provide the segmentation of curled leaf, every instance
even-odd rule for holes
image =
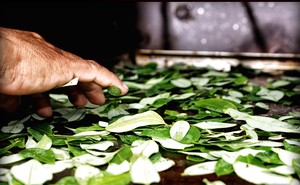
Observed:
[[[122,93],[121,89],[116,86],[109,86],[107,90],[109,91],[107,92],[113,96],[121,96],[121,92]]]

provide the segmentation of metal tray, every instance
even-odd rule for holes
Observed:
[[[241,65],[247,68],[252,69],[263,72],[275,74],[281,74],[286,71],[293,71],[300,72],[300,54],[282,53],[257,53],[235,52],[221,52],[199,51],[168,50],[154,50],[140,49],[142,50],[137,50],[134,56],[134,61],[140,65],[144,65],[150,62],[156,62],[160,68],[167,68],[172,65],[176,63],[184,63],[195,66],[200,67],[210,67],[218,70],[229,71],[232,65],[233,66]]]

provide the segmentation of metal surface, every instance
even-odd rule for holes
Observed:
[[[213,68],[218,70],[229,71],[232,65],[233,66],[241,65],[250,69],[260,70],[261,71],[275,74],[279,74],[285,71],[300,71],[300,54],[278,53],[260,53],[238,52],[221,52],[199,51],[193,51],[171,50],[138,50],[135,55],[135,62],[140,65],[144,65],[150,62],[156,62],[160,68],[165,68],[170,66],[176,63],[185,63],[199,67],[206,67]]]
[[[178,50],[209,51],[246,52],[290,53],[300,53],[300,48],[299,44],[300,38],[300,26],[299,22],[300,14],[300,2],[138,2],[139,12],[137,25],[144,39],[139,43],[139,48],[148,49],[163,49]]]

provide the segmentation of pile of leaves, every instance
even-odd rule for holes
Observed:
[[[54,112],[51,118],[44,119],[35,114],[31,107],[6,122],[0,133],[1,146],[0,153],[0,184],[10,184],[17,185],[28,184],[85,185],[104,184],[108,185],[143,184],[157,184],[161,181],[160,172],[171,170],[175,164],[174,160],[163,155],[163,151],[178,153],[186,156],[186,160],[193,162],[180,175],[189,176],[215,174],[219,177],[225,175],[234,174],[246,181],[253,184],[299,184],[300,170],[300,114],[299,110],[300,86],[300,78],[292,75],[270,76],[265,76],[265,85],[259,85],[250,79],[256,77],[256,73],[245,72],[238,66],[227,72],[210,69],[198,68],[181,64],[177,64],[167,69],[158,69],[156,63],[150,63],[144,66],[128,63],[121,67],[116,66],[114,72],[129,86],[129,93],[123,96],[119,96],[119,89],[112,87],[105,89],[106,103],[102,105],[93,105],[89,103],[85,108],[77,108],[72,105],[65,94],[50,94]],[[280,105],[285,111],[270,114],[273,105]],[[203,184],[226,184],[220,180],[212,182],[203,178]]]

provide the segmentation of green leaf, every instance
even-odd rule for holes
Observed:
[[[271,87],[276,88],[288,85],[290,84],[290,82],[285,80],[278,80],[274,82],[271,84]]]
[[[186,144],[194,143],[195,142],[199,140],[201,135],[201,134],[200,130],[196,127],[195,126],[191,126],[189,130],[182,140],[179,142]]]
[[[21,138],[18,138],[14,140],[11,140],[12,143],[9,145],[0,149],[0,155],[7,153],[8,151],[16,146],[16,147],[23,148],[25,147],[25,140],[22,136]]]
[[[292,160],[292,165],[295,170],[296,174],[297,173],[299,179],[300,177],[300,158],[297,158]]]
[[[159,99],[154,102],[151,106],[156,108],[157,109],[168,104],[172,99],[170,98],[166,98],[168,99]]]
[[[239,76],[234,79],[234,84],[238,85],[242,85],[247,83],[248,82],[248,78],[244,76]]]
[[[160,182],[160,178],[159,174],[155,168],[153,164],[148,157],[144,156],[145,155],[141,155],[131,164],[130,174],[132,182],[136,184],[149,184],[156,183]]]
[[[73,131],[76,133],[78,133],[88,131],[100,131],[105,129],[103,128],[98,125],[95,124],[91,126],[82,127],[78,127]]]
[[[235,105],[229,101],[222,99],[213,98],[211,99],[201,99],[196,101],[195,104],[196,105],[199,107],[204,108],[209,110],[214,111],[221,113],[223,113],[223,111],[229,108],[236,109],[237,109]]]
[[[68,122],[78,121],[82,119],[85,116],[86,110],[85,108],[77,108],[72,110],[66,114],[62,115],[63,118],[67,120],[68,120]]]
[[[164,128],[160,128],[146,129],[142,129],[142,131],[140,135],[142,136],[155,137],[166,138],[170,138],[170,127],[162,127]]]
[[[190,80],[183,78],[176,78],[178,79],[171,80],[171,83],[177,87],[182,88],[187,88],[191,86],[192,84]]]
[[[19,165],[16,165],[11,168],[11,172],[14,177],[21,182],[25,184],[43,184],[52,179],[53,177],[52,173],[48,170],[38,161],[34,159],[32,159],[28,161]]]
[[[128,105],[126,104],[119,104],[118,106],[108,111],[107,115],[108,119],[122,115],[127,115],[130,113],[125,110],[126,109],[128,108]]]
[[[150,159],[152,163],[154,163],[158,162],[161,158],[162,157],[161,153],[157,152],[159,153],[155,153],[153,154],[148,158]]]
[[[109,91],[107,92],[113,96],[121,96],[122,91],[121,90],[119,87],[115,86],[109,86],[107,90]]]
[[[140,100],[139,104],[147,106],[145,105],[151,105],[156,101],[159,99],[166,99],[170,97],[170,93],[169,92],[167,93],[159,94],[155,96],[151,97],[147,97]]]
[[[190,161],[191,161],[195,162],[200,163],[208,160],[204,158],[199,156],[191,155],[187,155],[186,159]]]
[[[26,117],[21,120],[15,120],[11,121],[6,125],[8,126],[3,126],[1,129],[2,132],[5,133],[19,133],[25,128],[24,123],[30,119],[30,116],[28,116]]]
[[[42,121],[38,121],[40,122],[34,124],[32,127],[32,129],[33,129],[44,135],[44,134],[48,136],[52,136],[53,135],[53,131],[50,124],[47,121],[43,120]]]
[[[88,184],[89,185],[97,185],[95,184],[102,185],[126,185],[130,184],[131,180],[130,174],[128,173],[122,173],[124,174],[116,175],[107,175],[105,176],[101,175],[95,176],[89,179]]]
[[[37,148],[46,149],[50,149],[52,145],[52,141],[47,135],[43,135],[43,136],[40,141],[39,140],[36,146]]]
[[[126,144],[131,145],[134,141],[138,140],[142,140],[143,138],[139,136],[135,135],[126,134],[122,135],[124,134],[120,135],[118,135],[121,141]]]
[[[170,130],[170,134],[171,138],[177,141],[181,141],[185,136],[188,132],[190,128],[190,124],[186,121],[176,121],[172,126]]]
[[[217,161],[210,161],[201,163],[193,165],[192,165],[186,168],[182,174],[183,176],[187,176],[202,175],[211,174],[215,172],[215,168],[217,163]]]
[[[216,172],[217,176],[227,175],[233,173],[234,171],[232,164],[227,162],[223,159],[219,159],[216,165],[215,174]]]
[[[262,152],[258,153],[255,157],[259,158],[262,161],[266,163],[275,164],[283,164],[278,155],[278,154],[272,151],[265,151],[267,152]]]
[[[49,97],[54,100],[61,103],[67,103],[69,100],[67,95],[65,94],[49,94]]]
[[[153,137],[152,139],[155,141],[159,142],[163,147],[169,149],[182,150],[188,147],[190,147],[194,145],[192,144],[184,144],[180,142],[178,142],[170,138],[167,138],[165,139]]]
[[[178,94],[174,94],[170,97],[174,100],[182,100],[189,99],[191,97],[197,95],[193,92],[188,92],[190,93]]]
[[[215,129],[228,128],[236,126],[236,124],[232,123],[217,122],[213,122],[205,121],[204,122],[200,122],[192,125],[202,129]]]
[[[38,148],[28,148],[30,149],[25,149],[20,152],[20,155],[25,158],[32,158],[44,163],[51,164],[53,164],[55,161],[55,155],[53,151],[51,150],[42,149]]]
[[[231,108],[229,108],[223,112],[230,115],[233,119],[246,121],[248,125],[254,128],[257,128],[265,131],[272,132],[281,132],[294,133],[298,133],[300,132],[300,128],[297,126],[283,122],[277,119],[269,117],[261,116],[252,116],[250,115]]]
[[[225,72],[221,72],[213,70],[212,70],[208,71],[208,72],[203,74],[202,76],[205,77],[228,77],[229,74]]]
[[[106,127],[106,131],[107,130],[111,132],[117,132],[117,133],[130,131],[136,128],[145,126],[154,125],[166,124],[161,116],[157,113],[153,111],[149,111],[145,112],[137,114],[130,116],[125,116],[120,118]]]
[[[276,152],[278,155],[281,161],[285,164],[289,166],[293,166],[292,165],[293,158],[294,159],[300,158],[300,154],[299,153],[295,153],[290,151],[285,150],[281,148],[272,148],[272,151]]]
[[[133,154],[131,150],[131,147],[130,146],[126,146],[122,148],[121,148],[113,158],[110,162],[111,163],[121,164],[124,160],[130,161],[130,157],[131,158]]]
[[[276,90],[268,90],[267,88],[261,87],[260,91],[255,94],[257,95],[264,99],[269,100],[276,102],[277,102],[284,97],[284,93],[282,91]]]
[[[226,185],[223,181],[219,180],[213,181],[209,181],[209,180],[205,178],[201,181],[204,183],[206,184],[204,185]]]
[[[43,134],[36,130],[32,128],[28,128],[27,131],[30,135],[38,141],[40,141],[42,138],[44,134]]]
[[[288,141],[290,140],[287,140],[283,141],[283,142],[285,150],[290,151],[295,153],[299,153],[300,155],[300,149],[299,145],[292,144],[292,142],[289,143]]]
[[[138,68],[132,70],[132,72],[136,73],[137,74],[148,74],[154,71],[156,71],[156,69],[158,65],[158,64],[154,62],[150,62],[144,66],[141,67],[140,65]]]
[[[251,183],[256,184],[291,184],[289,183],[293,181],[293,178],[290,176],[286,176],[280,175],[276,173],[271,173],[268,169],[264,168],[251,164],[249,164],[245,162],[238,162],[240,161],[233,163],[233,167],[236,174],[241,178]]]
[[[24,137],[28,135],[25,133],[10,134],[6,133],[1,133],[0,131],[0,141],[3,141],[11,139]]]
[[[87,152],[79,147],[70,145],[71,144],[68,144],[68,148],[73,155],[75,156],[79,156],[85,154],[87,154]]]
[[[56,183],[54,184],[56,185],[79,185],[75,177],[73,176],[66,176],[62,178]]]
[[[262,161],[259,159],[250,154],[246,155],[248,156],[237,156],[239,157],[235,160],[238,161],[243,162],[249,164],[251,164],[262,167],[265,167]]]
[[[191,80],[192,84],[198,88],[199,89],[203,86],[204,86],[209,82],[210,78],[203,78],[197,77],[193,77],[189,80]]]

